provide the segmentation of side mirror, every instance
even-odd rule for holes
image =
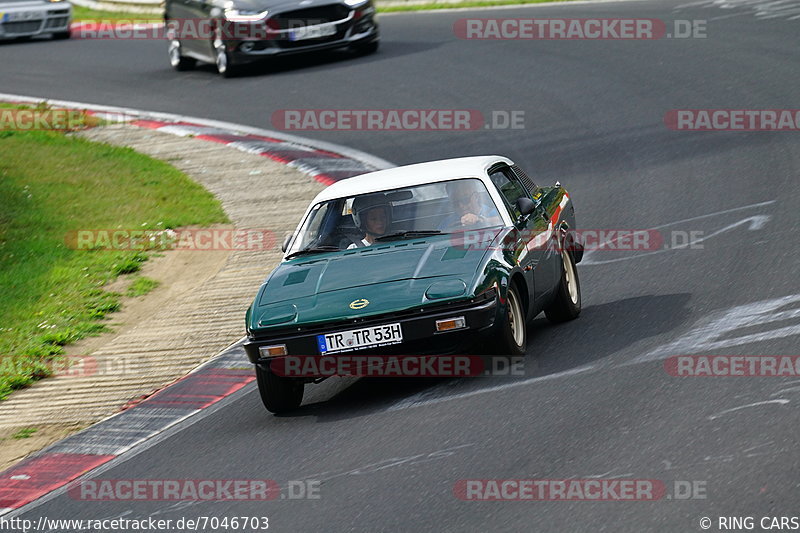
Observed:
[[[516,201],[516,209],[520,212],[522,217],[526,217],[533,213],[536,209],[537,205],[534,201],[527,197],[523,196]]]
[[[289,246],[292,236],[292,234],[287,234],[284,239],[281,248],[282,252],[286,252]]]

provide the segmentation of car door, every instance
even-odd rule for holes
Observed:
[[[513,165],[511,169],[524,185],[538,206],[536,211],[532,216],[538,217],[540,225],[544,228],[542,236],[536,245],[542,245],[541,241],[545,241],[543,253],[536,276],[540,295],[545,295],[558,287],[560,281],[562,269],[558,246],[558,236],[553,232],[558,220],[549,220],[554,212],[548,209],[551,203],[545,201],[545,189],[538,187],[528,175],[517,165]]]
[[[168,39],[176,38],[181,41],[181,46],[184,51],[191,49],[192,43],[184,37],[186,23],[191,23],[192,15],[188,4],[188,0],[166,0],[165,7],[166,35]]]
[[[517,239],[515,253],[520,266],[523,270],[530,292],[529,297],[533,305],[529,306],[532,312],[538,312],[541,299],[552,287],[552,267],[548,263],[548,221],[541,208],[526,217],[522,217],[516,206],[517,200],[521,197],[527,197],[533,200],[533,192],[527,189],[533,184],[532,180],[527,187],[512,168],[505,164],[501,164],[489,169],[490,179],[501,194],[515,224],[517,232]]]
[[[182,21],[186,31],[184,32],[187,37],[182,43],[184,49],[193,52],[193,55],[198,55],[204,58],[214,58],[211,30],[212,26],[211,21],[211,12],[214,7],[212,0],[181,0],[183,3],[186,14],[186,20]]]

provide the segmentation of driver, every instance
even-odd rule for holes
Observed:
[[[488,198],[485,191],[480,191],[481,182],[474,179],[450,181],[446,185],[446,190],[454,208],[454,212],[441,223],[439,229],[444,230],[480,227],[501,224],[502,220],[494,206],[487,203]]]
[[[381,236],[386,234],[391,223],[391,205],[384,194],[379,193],[356,197],[352,206],[352,216],[356,227],[364,233],[364,237],[359,242],[355,242],[347,247],[350,249],[372,245],[377,237]]]

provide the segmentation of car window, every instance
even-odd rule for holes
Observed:
[[[336,199],[315,205],[311,210],[287,253],[290,255],[302,250],[321,247],[343,250],[348,248],[365,246],[363,240],[366,236],[368,212],[379,207],[384,210],[382,221],[372,238],[407,232],[448,233],[502,225],[502,219],[483,181],[476,178],[465,178],[443,182],[437,182],[391,190],[367,193],[357,196]]]
[[[525,196],[529,196],[526,190],[516,177],[511,173],[509,169],[501,169],[495,171],[490,174],[490,179],[501,193],[506,203],[509,210],[515,219],[521,215],[516,207],[516,203],[519,198]]]
[[[326,230],[334,217],[338,220],[341,216],[341,207],[340,202],[326,202],[314,206],[308,216],[300,232],[294,241],[288,253],[292,253],[299,250],[321,245],[328,243],[323,243],[326,233],[331,232]]]

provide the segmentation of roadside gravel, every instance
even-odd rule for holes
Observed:
[[[293,230],[309,200],[325,186],[304,173],[265,157],[187,136],[182,137],[128,125],[111,125],[83,131],[79,134],[91,140],[127,147],[168,162],[204,186],[221,201],[224,209],[236,228],[267,230],[274,233],[274,245],[267,249],[220,251],[171,251],[153,261],[162,264],[162,276],[170,281],[143,299],[143,308],[130,314],[114,332],[86,343],[92,352],[70,354],[89,355],[96,370],[77,377],[63,376],[42,380],[30,388],[18,391],[0,405],[0,434],[9,436],[22,428],[37,428],[40,438],[0,440],[0,470],[73,431],[112,415],[127,403],[144,397],[181,377],[243,336],[244,314],[262,281],[280,260],[280,244],[286,232]],[[158,278],[160,272],[150,272],[148,276]]]

